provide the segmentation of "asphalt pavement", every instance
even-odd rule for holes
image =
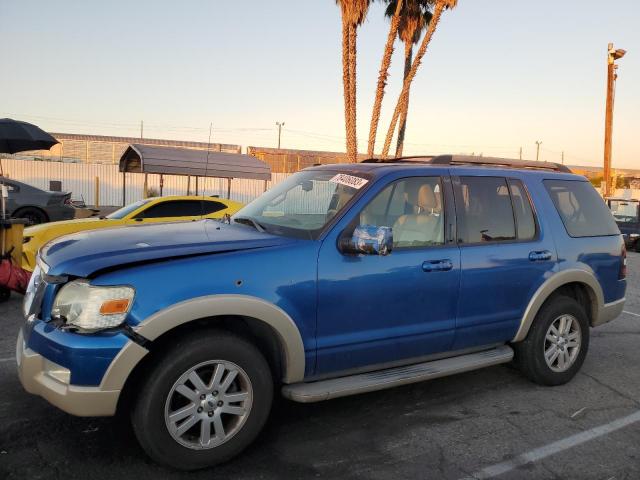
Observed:
[[[0,322],[6,335],[0,338],[0,479],[182,479],[255,479],[308,478],[347,479],[462,479],[471,478],[528,479],[640,479],[640,254],[630,253],[626,313],[611,323],[592,331],[590,350],[581,372],[567,385],[551,388],[534,385],[509,366],[500,366],[391,390],[307,405],[284,401],[279,402],[265,431],[245,453],[223,466],[192,473],[177,472],[155,465],[144,455],[127,424],[125,414],[117,418],[76,418],[63,413],[42,400],[23,391],[16,376],[15,341],[21,321],[19,296],[0,306]]]

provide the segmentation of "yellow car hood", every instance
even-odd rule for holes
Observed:
[[[94,217],[89,218],[75,219],[71,220],[52,222],[29,227],[24,230],[24,237],[55,237],[71,233],[87,230],[112,226],[118,226],[126,223],[122,220]]]
[[[94,217],[54,222],[28,227],[24,232],[25,243],[23,243],[22,262],[22,267],[31,272],[35,266],[35,257],[39,249],[48,242],[54,239],[64,235],[85,231],[126,225],[126,221],[121,219],[113,219]]]

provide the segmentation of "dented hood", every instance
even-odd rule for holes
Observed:
[[[212,220],[194,221],[122,227],[76,233],[62,237],[49,243],[42,248],[40,254],[45,263],[50,267],[49,275],[67,275],[86,277],[100,270],[136,263],[167,259],[184,256],[243,250],[283,245],[296,242],[294,239],[262,233],[248,226],[235,224],[231,225]]]

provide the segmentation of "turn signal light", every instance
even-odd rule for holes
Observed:
[[[621,263],[619,275],[619,279],[621,280],[626,278],[627,274],[627,252],[626,247],[627,246],[623,245],[621,255]]]
[[[127,312],[128,310],[130,299],[114,299],[106,301],[101,305],[100,310],[100,315],[107,315],[122,314]]]

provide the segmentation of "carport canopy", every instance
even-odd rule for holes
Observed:
[[[184,148],[136,144],[131,144],[122,155],[119,162],[119,172],[173,175],[182,175],[199,177],[236,178],[267,180],[271,180],[271,171],[270,166],[253,156],[242,154],[212,151],[207,151]]]

